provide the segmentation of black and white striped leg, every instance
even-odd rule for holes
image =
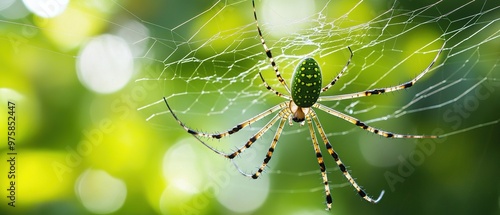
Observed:
[[[438,52],[430,64],[418,75],[413,79],[409,81],[399,85],[385,88],[381,88],[369,90],[353,93],[340,95],[328,96],[323,96],[319,97],[318,101],[330,101],[350,99],[369,96],[373,95],[377,95],[385,93],[392,92],[404,89],[409,88],[415,85],[416,82],[421,79],[424,75],[428,73],[434,64],[437,60],[441,53],[444,49],[446,43],[443,43],[443,45]]]
[[[259,75],[267,90],[268,90],[272,92],[276,95],[280,97],[284,98],[288,100],[291,100],[291,97],[287,95],[283,94],[280,92],[272,88],[265,80],[261,73],[259,71]]]
[[[320,167],[322,179],[323,179],[323,183],[325,192],[326,200],[327,210],[331,210],[332,203],[332,199],[328,180],[326,169],[321,151],[319,147],[318,143],[311,118],[308,116],[306,118],[310,133],[314,149],[316,155],[317,161]]]
[[[237,165],[237,164],[233,162],[234,166],[235,165],[239,172],[245,176],[253,178],[253,179],[257,179],[262,173],[271,159],[275,149],[280,136],[283,130],[285,123],[287,120],[288,116],[284,115],[286,116],[280,116],[281,120],[272,142],[269,148],[265,158],[259,169],[256,172],[252,174],[248,174],[242,171],[241,170]]]
[[[287,107],[287,104],[283,102],[269,109],[268,109],[254,117],[239,124],[230,129],[225,132],[221,133],[212,133],[214,134],[209,133],[199,132],[188,127],[181,121],[178,118],[169,105],[165,97],[164,98],[165,104],[176,121],[190,134],[201,137],[212,138],[219,139],[228,136],[237,132],[253,123],[254,123],[271,114],[277,111],[286,107]]]
[[[335,110],[321,104],[317,103],[312,106],[328,113],[329,114],[337,117],[347,121],[363,129],[373,133],[379,135],[383,136],[387,138],[438,138],[438,136],[434,135],[410,135],[393,133],[385,131],[372,127],[361,121],[355,118]]]
[[[227,158],[232,159],[234,158],[245,150],[251,147],[254,142],[255,142],[266,132],[280,119],[282,119],[281,115],[282,114],[280,113],[285,111],[283,109],[281,112],[276,115],[262,128],[253,136],[249,139],[245,145],[232,153],[223,155]]]
[[[343,164],[338,155],[333,149],[327,138],[323,128],[315,112],[313,111],[312,110],[310,115],[316,125],[317,129],[321,136],[329,154],[331,155],[346,178],[350,183],[356,190],[357,192],[362,198],[371,203],[378,203],[382,197],[384,193],[384,191],[382,191],[378,198],[374,199],[368,196],[364,190],[358,185],[354,179],[350,174],[347,169],[345,165]]]
[[[353,55],[353,53],[350,47],[348,47],[348,49],[350,52],[350,56],[346,64],[342,70],[329,84],[322,88],[321,92],[325,92],[326,91],[331,87],[340,79],[347,69],[352,59]]]
[[[275,61],[274,60],[271,50],[267,47],[265,40],[262,34],[262,32],[259,26],[256,11],[255,4],[254,0],[252,0],[253,10],[254,17],[258,32],[260,39],[266,54],[275,72],[276,76],[281,84],[285,87],[286,91],[290,94],[290,90],[285,81],[282,77],[277,66]]]
[[[279,114],[275,115],[269,122],[254,135],[241,147],[237,150],[231,153],[226,153],[216,149],[213,147],[207,144],[197,136],[193,135],[196,139],[198,139],[201,143],[214,152],[220,155],[229,159],[233,159],[234,158],[245,150],[249,148],[266,132],[279,120],[277,119],[281,119],[281,113],[285,111],[286,110],[282,110]],[[238,169],[241,173],[242,171]]]

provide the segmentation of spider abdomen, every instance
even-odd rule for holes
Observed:
[[[300,61],[293,74],[291,87],[292,99],[295,104],[300,107],[310,107],[315,104],[319,97],[321,91],[322,83],[322,77],[321,70],[316,60],[312,58],[306,58]]]

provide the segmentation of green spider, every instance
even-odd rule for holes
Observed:
[[[398,134],[381,130],[370,126],[363,122],[353,117],[318,103],[318,101],[332,101],[350,99],[380,94],[405,89],[412,86],[429,71],[444,48],[444,44],[430,64],[418,75],[414,79],[399,85],[386,88],[381,88],[342,95],[320,96],[324,92],[331,88],[341,77],[347,69],[353,56],[352,50],[348,47],[350,54],[349,60],[338,75],[324,87],[322,87],[322,73],[317,61],[312,58],[306,58],[300,61],[292,76],[291,90],[281,75],[273,58],[271,51],[267,46],[258,23],[254,0],[252,0],[254,18],[262,45],[279,82],[286,90],[291,97],[281,93],[274,89],[266,82],[261,73],[259,75],[267,90],[286,100],[222,133],[205,133],[192,130],[177,118],[164,96],[165,104],[177,122],[190,134],[211,150],[218,154],[231,160],[248,148],[254,143],[279,120],[279,125],[265,158],[259,169],[253,174],[245,173],[235,164],[239,172],[245,176],[257,179],[264,170],[271,159],[285,124],[287,120],[291,126],[295,122],[303,125],[307,122],[313,146],[320,169],[325,191],[327,210],[331,210],[332,200],[325,166],[314,128],[315,125],[328,152],[335,161],[342,173],[362,198],[371,203],[377,203],[382,198],[384,191],[375,199],[369,197],[363,189],[356,182],[340,159],[330,143],[313,108],[318,109],[351,123],[367,131],[389,138],[438,138],[438,136],[430,135],[410,135]],[[246,142],[244,146],[231,153],[225,153],[214,148],[202,141],[199,137],[219,139],[233,134],[275,112],[278,112],[270,121]]]

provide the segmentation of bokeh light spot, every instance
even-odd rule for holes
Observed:
[[[0,2],[0,11],[4,10],[10,7],[15,1],[16,0],[4,0]]]
[[[80,199],[85,208],[94,213],[102,214],[111,213],[122,207],[127,195],[127,191],[125,183],[121,180],[113,177],[106,172],[101,170],[93,170],[89,169],[80,175],[75,186],[75,190],[77,195]]]
[[[23,0],[23,2],[28,9],[29,10],[38,16],[46,18],[51,18],[56,16],[62,13],[66,9],[69,2],[69,0]]]
[[[206,210],[209,205],[209,200],[214,198],[220,190],[226,189],[226,180],[222,183],[219,178],[227,179],[233,171],[228,171],[227,160],[222,159],[197,142],[192,138],[187,138],[179,141],[171,147],[165,154],[163,160],[163,175],[167,185],[162,194],[159,203],[159,207],[163,214],[169,213],[173,214],[186,213],[199,213]]]
[[[4,0],[0,1],[0,16],[9,19],[20,19],[30,14],[28,10],[22,2],[23,1],[9,0]]]
[[[303,21],[311,17],[315,12],[316,6],[314,1],[288,0],[277,0],[273,1],[263,1],[262,6],[258,6],[257,11],[259,17],[262,17],[262,23],[268,23],[272,25],[265,29],[265,32],[277,37],[281,37],[295,33],[300,30],[305,26]]]
[[[63,13],[56,17],[50,19],[34,17],[34,22],[46,36],[50,39],[52,43],[57,45],[62,50],[72,50],[79,47],[93,36],[99,34],[105,26],[104,24],[98,21],[100,16],[103,16],[97,10],[87,10],[84,8],[73,5],[69,5]]]
[[[166,180],[170,182],[174,186],[178,189],[191,194],[195,194],[201,191],[200,189],[203,184],[205,180],[204,176],[205,176],[204,168],[201,167],[203,163],[198,155],[202,152],[195,151],[195,147],[191,146],[187,141],[180,141],[179,143],[173,146],[167,152],[164,157],[163,162],[163,174]]]
[[[250,179],[241,175],[234,175],[231,179],[230,183],[225,187],[221,191],[216,197],[217,199],[223,206],[232,211],[240,213],[247,213],[257,209],[262,206],[266,199],[270,191],[270,182],[269,177],[263,176],[255,180]],[[235,199],[235,194],[239,194],[237,193],[245,195],[238,195]]]
[[[111,35],[102,35],[94,38],[85,45],[79,55],[77,65],[78,77],[81,83],[89,89],[98,93],[112,93],[119,90],[125,86],[132,77],[133,71],[133,57],[130,49],[127,43],[122,38]]]
[[[117,32],[116,34],[122,38],[130,44],[130,49],[132,50],[133,56],[138,57],[143,56],[147,49],[149,45],[148,41],[143,38],[148,38],[150,33],[148,28],[141,23],[137,21],[133,20],[127,20]]]

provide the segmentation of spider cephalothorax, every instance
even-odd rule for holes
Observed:
[[[259,177],[271,159],[287,120],[291,125],[293,121],[303,125],[307,122],[314,151],[321,171],[325,192],[327,209],[331,210],[332,199],[325,165],[316,135],[315,126],[327,150],[345,177],[363,199],[372,203],[377,203],[383,195],[383,191],[377,199],[370,198],[356,182],[347,169],[330,143],[317,115],[314,109],[320,110],[346,121],[375,134],[388,138],[437,138],[437,136],[413,135],[407,135],[388,132],[372,127],[353,117],[318,103],[322,101],[336,101],[382,94],[408,88],[414,86],[417,81],[430,71],[444,47],[444,43],[431,63],[418,75],[413,79],[402,84],[390,87],[368,90],[347,94],[328,96],[319,96],[331,88],[341,77],[347,69],[353,56],[352,50],[348,47],[350,54],[349,59],[344,67],[333,80],[329,82],[326,86],[322,87],[322,73],[317,61],[309,57],[300,61],[293,74],[291,90],[282,77],[275,62],[271,51],[266,44],[258,23],[254,0],[252,0],[254,17],[257,27],[257,31],[263,47],[279,82],[289,95],[284,94],[271,87],[259,72],[261,79],[267,90],[286,100],[222,133],[214,134],[199,132],[188,127],[176,117],[165,97],[164,100],[169,110],[178,123],[190,134],[196,138],[204,145],[216,153],[227,158],[232,159],[253,145],[266,132],[279,121],[277,130],[262,164],[256,172],[252,174],[245,173],[238,168],[243,175],[256,179]],[[225,153],[214,148],[202,141],[199,137],[213,138],[218,139],[231,135],[275,112],[278,112],[269,122],[254,135],[240,148],[230,153]]]

